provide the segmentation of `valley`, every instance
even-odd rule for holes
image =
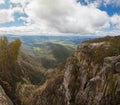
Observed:
[[[22,39],[15,38],[11,39],[6,37],[1,37],[0,42],[0,46],[1,50],[0,55],[1,60],[0,67],[0,82],[1,96],[5,97],[3,101],[0,101],[1,105],[13,105],[119,105],[120,95],[119,86],[120,88],[120,36],[110,37],[112,36],[107,36],[103,38],[96,38],[90,39],[88,38],[79,44],[73,43],[74,41],[67,40],[62,38],[62,40],[55,40],[40,42],[38,45],[38,41],[32,38],[28,44],[25,43],[24,38]]]
[[[22,43],[21,51],[25,53],[27,53],[27,55],[30,55],[35,57],[40,60],[39,61],[40,65],[45,69],[55,68],[56,67],[64,62],[67,58],[68,57],[72,54],[78,44],[86,40],[95,39],[93,38],[101,37],[99,36],[10,36],[10,38],[8,34],[8,36],[9,40],[13,40],[17,38],[21,39]]]
[[[0,0],[0,105],[120,105],[120,0]]]

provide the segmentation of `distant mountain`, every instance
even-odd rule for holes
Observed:
[[[27,35],[21,35],[23,36],[19,35],[18,36],[14,35],[7,35],[7,37],[11,40],[13,40],[17,38],[21,39],[22,43],[27,45],[31,45],[37,43],[49,42],[58,41],[73,42],[75,44],[79,44],[84,41],[87,40],[91,40],[92,39],[102,37],[100,36],[84,36],[86,35],[82,36],[71,35],[61,36],[46,36],[48,35],[44,36],[38,36],[32,35],[34,36],[30,35],[31,36]]]

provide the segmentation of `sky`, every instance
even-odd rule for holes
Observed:
[[[120,35],[120,0],[0,0],[0,34],[3,35],[7,34],[20,35],[68,35],[72,34],[73,35]]]

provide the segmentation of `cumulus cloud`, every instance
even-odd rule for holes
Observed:
[[[56,32],[53,30],[49,30],[48,28],[47,32],[44,28],[45,27],[39,27],[39,25],[37,24],[32,24],[34,25],[20,26],[12,26],[8,28],[9,27],[1,27],[0,30],[0,35],[8,34],[21,35],[39,35],[43,34],[44,35],[49,33],[50,34],[54,34],[52,33],[57,34],[61,34],[57,32]]]
[[[22,8],[18,7],[13,7],[15,8],[5,9],[1,9],[0,12],[0,25],[2,23],[13,22],[15,19],[14,20],[15,16],[14,18],[14,13],[24,13],[24,10]]]
[[[22,6],[26,5],[27,2],[28,4],[29,0],[10,0],[11,3],[16,4],[21,4]]]
[[[92,5],[98,7],[102,5],[107,6],[107,5],[118,6],[116,7],[120,6],[120,0],[82,0],[88,5]]]
[[[13,7],[15,8],[11,7],[10,9],[14,15],[14,13],[24,13],[24,9],[20,7]]]
[[[0,11],[0,23],[4,23],[14,21],[14,16],[13,18],[12,11],[11,10],[3,9],[1,10]]]
[[[0,28],[0,34],[16,34],[14,35],[20,34],[24,34],[22,35],[26,34],[29,34],[33,32],[34,31],[34,27],[30,26],[26,27],[27,26],[23,26],[15,27],[17,26],[13,26],[11,27],[7,28],[9,27],[4,27]]]
[[[0,4],[4,4],[6,2],[4,0],[0,0]]]
[[[78,2],[76,1],[78,0],[10,0],[11,4],[12,6],[7,10],[0,10],[0,23],[11,22],[9,21],[14,21],[14,13],[22,13],[27,15],[27,17],[21,16],[17,19],[25,21],[24,26],[15,27],[4,27],[0,28],[0,33],[13,34],[11,33],[18,34],[38,34],[47,33],[52,34],[59,33],[64,34],[62,33],[81,34],[103,34],[106,29],[109,30],[109,29],[111,26],[111,25],[115,28],[110,31],[117,32],[119,32],[116,30],[120,29],[120,17],[119,15],[115,15],[111,17],[105,12],[107,11],[102,11],[98,8],[103,2],[105,5],[109,5],[110,3],[115,4],[117,3],[117,5],[119,4],[120,0],[83,0],[88,4],[86,5],[82,5],[82,3]],[[15,4],[15,6],[13,5],[12,4]]]
[[[106,5],[110,5],[110,4],[114,6],[118,6],[116,7],[120,6],[120,0],[104,0],[104,4]]]
[[[102,3],[102,0],[84,0],[85,3],[89,6],[95,7],[99,7]]]
[[[109,18],[106,12],[101,11],[98,9],[94,7],[90,6],[83,6],[79,3],[78,3],[74,0],[38,0],[31,0],[31,1],[27,7],[25,11],[26,11],[26,13],[35,23],[39,23],[41,28],[42,27],[43,27],[47,29],[53,29],[58,31],[62,33],[87,33],[96,33],[96,31],[101,30],[103,30],[109,27]]]
[[[19,8],[19,10],[21,9],[23,12],[29,2],[29,0],[10,0],[10,3],[11,3],[11,8],[14,8],[16,9]],[[14,6],[12,4],[14,4]],[[15,7],[14,7],[15,6]]]
[[[116,14],[115,15],[111,17],[111,24],[113,25],[113,29],[116,30],[120,30],[120,15]]]

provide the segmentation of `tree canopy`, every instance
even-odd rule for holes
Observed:
[[[8,75],[10,74],[8,70],[13,70],[13,66],[15,62],[16,62],[18,57],[21,44],[21,41],[18,39],[14,40],[16,41],[9,42],[7,38],[8,37],[0,37],[0,76],[3,76],[9,79],[9,76]]]

